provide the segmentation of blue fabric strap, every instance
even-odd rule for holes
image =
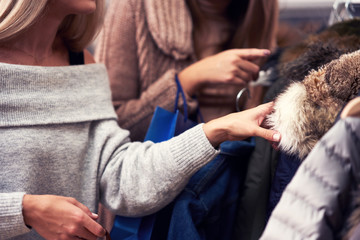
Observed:
[[[181,94],[183,99],[184,116],[184,120],[186,121],[188,117],[187,106],[187,104],[184,91],[183,90],[179,80],[177,74],[175,74],[175,79],[177,86],[177,92],[175,100],[174,113],[178,108],[178,104],[179,94]]]
[[[184,117],[184,121],[187,121],[188,116],[187,105],[185,94],[180,83],[179,79],[177,74],[175,74],[175,79],[177,86],[177,92],[175,100],[174,113],[178,108],[178,104],[179,94],[181,94],[183,99]],[[199,121],[204,122],[203,117],[200,111],[199,106],[197,109],[197,117],[201,120]],[[197,97],[192,97],[195,98]]]

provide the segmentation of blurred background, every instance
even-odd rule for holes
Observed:
[[[333,8],[334,0],[279,0],[279,5],[280,21],[284,23],[288,23],[301,29],[305,31],[316,31],[321,28],[327,25],[330,17],[331,12]]]

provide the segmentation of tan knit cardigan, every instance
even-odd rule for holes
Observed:
[[[108,9],[103,30],[100,36],[95,52],[96,60],[104,63],[108,68],[113,97],[113,102],[118,116],[118,120],[121,127],[130,130],[132,140],[143,140],[154,110],[157,105],[173,111],[177,88],[174,79],[175,74],[196,61],[193,45],[192,31],[193,27],[190,13],[184,0],[171,1],[167,0],[120,0],[111,2]],[[198,98],[204,118],[208,120],[235,111],[235,96],[238,90],[228,86],[228,89],[211,89]],[[214,101],[212,97],[213,91],[221,91],[224,97]],[[196,102],[187,96],[191,112],[196,110]]]

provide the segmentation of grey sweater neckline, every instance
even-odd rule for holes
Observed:
[[[50,67],[19,65],[14,64],[0,63],[0,127],[53,124],[93,121],[94,120],[116,118],[111,101],[111,96],[106,69],[103,64],[95,64],[68,66]]]

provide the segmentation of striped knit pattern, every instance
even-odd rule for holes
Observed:
[[[113,95],[113,99],[119,118],[119,125],[131,131],[131,139],[142,141],[157,105],[173,112],[177,87],[174,79],[174,75],[195,61],[191,39],[192,28],[190,15],[184,1],[151,0],[147,1],[125,0],[123,1],[112,1],[109,6],[104,27],[99,39],[95,54],[97,60],[105,63],[108,69]],[[196,102],[187,95],[187,98],[190,111],[196,111]],[[170,11],[164,13],[164,9],[177,9]],[[182,107],[182,98],[178,104]]]

